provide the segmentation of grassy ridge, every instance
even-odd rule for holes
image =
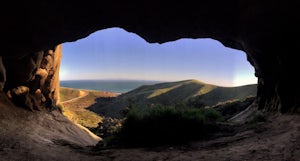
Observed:
[[[80,90],[71,88],[64,87],[60,87],[60,102],[62,102],[75,98],[80,96]]]
[[[140,108],[145,108],[150,107],[154,104],[160,104],[170,106],[178,105],[191,99],[195,99],[199,102],[201,102],[205,105],[212,106],[222,102],[234,99],[243,99],[249,96],[256,96],[256,85],[249,85],[237,87],[221,87],[209,84],[204,83],[196,80],[185,80],[183,81],[175,82],[161,83],[153,85],[148,85],[142,86],[138,88],[127,93],[121,95],[110,104],[103,107],[92,108],[91,110],[102,115],[114,117],[121,117],[120,112],[123,109],[127,107],[132,103],[134,103],[134,106]]]

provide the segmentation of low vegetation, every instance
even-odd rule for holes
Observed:
[[[251,128],[255,130],[254,131],[257,133],[260,133],[264,131],[266,129],[262,126],[264,126],[264,124],[267,120],[266,116],[261,112],[259,111],[257,111],[251,118],[249,122]]]
[[[103,117],[101,122],[98,123],[98,127],[94,128],[90,128],[91,131],[95,134],[101,137],[102,138],[107,138],[113,135],[121,128],[122,124],[122,120],[114,118],[107,117]]]
[[[81,125],[88,128],[94,128],[98,126],[98,123],[102,121],[102,118],[98,115],[93,112],[92,112],[88,110],[80,109],[82,110],[75,110],[69,107],[67,107],[71,105],[64,106],[66,105],[60,104],[59,103],[58,107],[62,113],[64,115],[70,120],[73,122]]]
[[[114,144],[119,144],[129,146],[133,146],[167,144],[181,143],[192,140],[197,139],[205,138],[209,134],[218,130],[218,127],[216,123],[221,117],[220,113],[213,109],[209,109],[201,108],[203,109],[189,108],[176,108],[173,106],[154,105],[152,108],[142,109],[132,108],[127,114],[125,119],[122,124],[119,128],[115,130],[114,134],[104,139],[104,145],[112,146]]]

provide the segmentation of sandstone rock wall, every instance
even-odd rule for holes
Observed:
[[[35,52],[27,55],[21,58],[13,58],[7,59],[3,62],[7,72],[6,74],[7,80],[4,86],[4,90],[7,94],[17,105],[29,108],[31,110],[40,110],[44,107],[51,109],[58,103],[59,99],[59,76],[60,62],[62,55],[62,45],[58,45],[53,48],[46,50]]]

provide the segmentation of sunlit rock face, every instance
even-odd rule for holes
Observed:
[[[31,54],[27,54],[23,57],[15,58],[10,58],[4,59],[3,63],[6,71],[6,80],[4,88],[4,92],[6,92],[9,98],[16,104],[20,106],[25,107],[33,111],[36,110],[41,110],[41,108],[46,107],[51,109],[58,103],[59,95],[59,74],[60,62],[62,54],[62,46],[58,45],[51,49],[34,52]]]
[[[95,31],[111,27],[121,27],[128,31],[136,33],[149,42],[157,42],[161,43],[176,40],[182,38],[212,38],[221,41],[225,46],[246,51],[249,62],[255,67],[255,74],[258,78],[258,89],[257,100],[260,108],[270,111],[292,112],[299,111],[300,101],[300,90],[297,65],[298,59],[296,55],[300,48],[299,39],[293,40],[292,37],[299,37],[299,6],[297,1],[230,0],[225,1],[217,0],[181,1],[161,1],[156,0],[148,1],[97,1],[79,2],[75,1],[70,2],[54,0],[55,1],[40,1],[32,2],[28,1],[18,2],[7,2],[6,8],[9,12],[2,10],[1,17],[2,22],[1,29],[1,40],[3,47],[0,54],[6,66],[6,91],[21,85],[29,86],[30,90],[40,89],[47,101],[55,96],[48,96],[54,85],[40,78],[40,88],[36,85],[27,85],[37,75],[49,74],[48,67],[40,68],[40,57],[47,51],[58,44],[83,38]],[[13,61],[7,58],[20,58]],[[30,64],[24,63],[30,61],[35,63]],[[43,56],[43,60],[50,59]]]

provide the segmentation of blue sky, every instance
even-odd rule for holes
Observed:
[[[143,39],[134,33],[130,33],[120,28],[112,28],[98,31],[83,39],[78,40],[74,42],[68,42],[63,44],[63,54],[60,75],[60,80],[80,80],[103,79],[119,79],[142,80],[176,81],[190,79],[196,79],[203,82],[224,86],[236,86],[257,83],[257,79],[254,75],[254,69],[246,59],[246,55],[244,52],[225,47],[218,41],[210,39],[182,39],[175,41],[161,44],[155,43],[148,43]]]

